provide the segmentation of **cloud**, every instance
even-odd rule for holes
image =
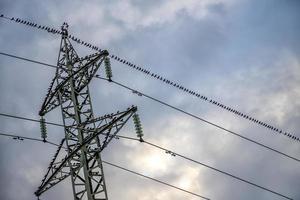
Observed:
[[[135,29],[139,27],[143,27],[143,28],[151,26],[162,25],[172,23],[178,19],[179,14],[184,13],[191,17],[199,20],[204,18],[208,16],[213,11],[212,7],[215,6],[232,3],[232,1],[223,1],[219,0],[209,1],[205,0],[201,1],[193,0],[182,1],[178,0],[174,1],[164,1],[160,2],[153,6],[148,9],[143,9],[135,5],[133,1],[126,0],[128,1],[121,1],[111,6],[111,12],[113,17],[118,20],[124,23],[127,28],[131,29]]]
[[[116,54],[127,58],[203,94],[284,129],[299,135],[299,92],[299,42],[298,3],[293,2],[255,1],[192,0],[182,1],[127,1],[91,1],[83,3],[79,1],[26,2],[22,0],[15,4],[7,1],[1,3],[1,8],[7,9],[5,14],[24,18],[44,24],[59,27],[64,20],[70,24],[70,32],[80,38],[106,48]],[[299,169],[297,162],[240,139],[190,117],[142,97],[135,96],[109,83],[93,79],[91,86],[94,112],[96,116],[123,109],[132,104],[138,105],[146,139],[199,161],[268,187],[299,200]],[[124,141],[120,139],[112,142],[102,154],[104,159],[162,180],[214,199],[275,199],[276,196],[185,160],[136,142]],[[115,81],[119,81],[201,117],[294,156],[299,157],[299,145],[288,139],[274,134],[270,131],[244,120],[182,92],[130,70],[116,62],[112,62]],[[13,140],[0,138],[1,160],[0,199],[12,200],[21,198],[25,200],[33,198],[33,193],[39,184],[56,149],[42,144],[26,141],[17,143]],[[34,64],[19,61],[1,56],[0,65],[0,111],[25,116],[36,117],[50,80],[54,76],[54,71]],[[3,51],[52,63],[56,62],[60,38],[19,25],[1,21],[0,42]],[[110,199],[167,200],[197,199],[184,193],[105,165],[105,175]],[[0,124],[1,130],[34,137],[40,137],[38,124],[1,118]],[[71,180],[67,180],[44,195],[45,199],[72,199]],[[59,141],[63,136],[63,130],[48,126],[49,139]],[[135,136],[133,125],[130,121],[120,133],[124,135]],[[61,123],[59,109],[47,116],[47,120]],[[80,56],[90,52],[87,49],[74,45]]]

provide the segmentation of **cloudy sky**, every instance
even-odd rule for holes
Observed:
[[[59,28],[63,22],[69,22],[71,34],[142,66],[182,85],[282,129],[293,133],[299,137],[300,119],[300,26],[300,2],[296,0],[193,0],[153,1],[131,0],[115,1],[93,0],[84,2],[77,0],[57,1],[21,1],[0,0],[0,13],[10,17],[14,16],[41,24]],[[229,134],[221,130],[145,98],[134,95],[129,91],[112,84],[99,80],[93,80],[91,84],[94,112],[98,116],[124,109],[134,104],[138,106],[146,140],[165,147],[204,163],[246,179],[295,199],[300,199],[300,163]],[[250,200],[254,199],[275,200],[283,198],[241,182],[201,166],[170,155],[140,143],[122,140],[112,141],[102,154],[103,159],[139,172],[159,179],[215,200]],[[115,80],[146,93],[210,121],[297,158],[300,159],[300,147],[298,143],[218,108],[144,75],[116,62],[112,61],[113,76]],[[35,198],[33,194],[40,182],[57,147],[30,141],[17,142],[10,138],[0,137],[0,200],[31,200]],[[0,55],[0,112],[34,118],[38,118],[38,112],[54,72],[51,68],[6,57]],[[55,64],[57,59],[60,37],[0,19],[0,51]],[[194,200],[199,198],[133,175],[110,166],[104,165],[109,200]],[[40,138],[39,124],[0,117],[0,132]],[[45,200],[64,199],[72,199],[71,181],[68,179],[44,194],[41,199]],[[48,126],[48,139],[57,143],[64,135],[62,128]],[[58,109],[46,115],[46,120],[61,123],[61,115]],[[132,121],[119,134],[135,137]],[[83,56],[92,52],[84,47],[73,44],[78,53]],[[101,68],[99,75],[105,74]]]

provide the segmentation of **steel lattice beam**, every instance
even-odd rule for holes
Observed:
[[[125,111],[120,113],[104,116],[90,121],[87,123],[98,123],[98,126],[88,138],[79,146],[61,160],[56,162],[55,162],[64,140],[63,140],[56,153],[49,167],[48,171],[43,180],[41,185],[35,193],[38,197],[44,192],[71,175],[69,168],[68,162],[73,159],[74,156],[78,156],[77,153],[82,147],[88,144],[96,137],[103,136],[104,138],[101,148],[97,149],[88,149],[95,157],[99,151],[100,153],[117,134],[121,128],[125,125],[129,118],[136,112],[137,108],[132,106]],[[74,165],[75,171],[79,170],[81,166]]]

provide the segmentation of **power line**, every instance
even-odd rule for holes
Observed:
[[[275,191],[270,189],[247,180],[234,175],[223,170],[221,170],[196,160],[183,155],[175,152],[171,150],[147,141],[148,140],[143,140],[145,141],[141,142],[151,146],[161,150],[165,151],[165,153],[169,154],[172,156],[177,156],[189,161],[197,164],[210,169],[214,171],[218,172],[222,174],[238,180],[245,183],[249,184],[253,186],[272,193],[276,195],[278,195],[287,199],[291,199],[291,198],[279,193]],[[135,140],[139,141],[138,139]]]
[[[43,62],[41,62],[34,60],[22,57],[21,57],[14,55],[1,52],[0,53],[0,54],[6,56],[22,60],[30,62],[37,64],[44,65],[48,67],[57,68],[57,66],[53,65]]]
[[[143,96],[154,101],[171,108],[180,112],[187,115],[213,126],[229,133],[240,138],[253,143],[269,150],[275,152],[284,156],[292,159],[296,161],[300,162],[300,160],[296,158],[286,154],[268,146],[249,138],[232,131],[214,123],[204,119],[200,117],[186,111],[177,107],[171,105],[156,98],[150,96],[146,94],[131,88],[127,86],[116,81],[112,80],[113,83],[127,89],[132,91],[136,93],[140,96]],[[108,80],[104,78],[98,77],[99,79],[106,80]]]
[[[270,189],[249,181],[236,176],[232,174],[216,168],[188,157],[163,147],[150,142],[144,140],[142,143],[149,145],[153,147],[164,151],[169,154],[173,156],[177,156],[189,161],[218,172],[222,174],[238,180],[256,187],[266,191],[285,198],[287,199],[291,199],[291,198]],[[38,139],[34,138],[22,137],[24,136],[13,135],[0,133],[0,135],[14,137],[23,138],[31,140],[40,141],[38,142],[43,142],[45,141]],[[133,140],[140,142],[140,140],[138,139],[125,136],[118,135],[115,139],[120,139],[118,138]],[[129,172],[148,178],[149,178],[158,182],[160,182],[161,181],[146,176],[133,171],[129,170]],[[168,185],[170,186],[195,195],[195,193],[192,193],[188,191],[183,190],[174,186]],[[52,142],[46,142],[48,143],[56,146],[60,146],[59,145]],[[199,196],[199,197],[204,198],[206,197]],[[122,169],[124,168],[120,167],[118,167]],[[197,193],[196,196],[198,196]]]
[[[53,142],[48,141],[44,141],[41,139],[34,138],[30,137],[21,136],[19,135],[9,134],[1,132],[0,131],[0,136],[4,136],[13,138],[13,139],[21,141],[25,140],[29,140],[34,141],[46,143],[51,144],[49,145],[59,146],[59,145]]]
[[[161,150],[166,151],[164,152],[173,156],[177,156],[189,161],[197,164],[215,171],[220,173],[224,175],[226,175],[230,177],[238,180],[251,185],[255,187],[259,188],[268,192],[270,192],[276,195],[278,195],[287,199],[291,199],[292,198],[288,197],[268,188],[264,187],[252,182],[236,176],[232,174],[222,170],[216,168],[188,157],[181,154],[175,152],[171,150],[147,141],[145,140],[141,143],[144,143],[151,146]],[[139,141],[138,139],[135,140]]]
[[[145,141],[143,142],[145,143],[156,148],[163,150],[167,153],[172,155],[173,156],[178,156],[184,159],[195,163],[199,165],[201,165],[210,169],[216,171],[220,173],[231,177],[238,180],[256,187],[261,189],[272,193],[278,195],[287,199],[291,199],[291,198],[281,194],[277,192],[267,188],[254,183],[238,177],[234,175],[224,171],[200,162],[182,155],[170,150],[155,144]]]
[[[291,156],[287,154],[270,147],[259,142],[249,138],[230,130],[202,118],[186,111],[177,107],[171,105],[158,99],[129,87],[116,81],[111,80],[111,82],[122,87],[131,91],[138,94],[139,96],[143,96],[149,99],[159,103],[175,110],[206,123],[220,129],[238,137],[247,141],[250,142],[274,152],[286,157],[294,160],[300,162],[300,159]],[[14,58],[19,59],[30,62],[56,68],[56,66],[42,62],[14,55],[1,52],[0,51],[0,55],[8,56]],[[102,80],[109,80],[96,75],[95,77]],[[58,125],[49,122],[47,123],[54,125]],[[34,120],[38,122],[40,121],[38,120]],[[63,125],[59,125],[57,126],[61,126]]]
[[[125,168],[115,164],[102,160],[102,162],[106,164],[120,169],[131,173],[151,180],[162,184],[176,189],[189,194],[199,197],[203,199],[210,200],[209,198],[203,196],[198,194],[184,189],[173,185],[168,183],[151,177]],[[35,138],[21,136],[19,135],[8,134],[2,133],[0,131],[0,136],[5,136],[15,138],[19,140],[22,139],[26,139],[28,140],[41,142],[45,143],[43,140]],[[60,146],[61,145],[52,142],[46,141],[46,143],[56,146]],[[133,139],[132,138],[124,136],[124,137],[121,138]],[[138,139],[137,141],[139,141]]]
[[[136,70],[145,74],[146,75],[152,77],[150,78],[155,78],[170,86],[174,87],[190,95],[198,98],[204,101],[217,106],[222,109],[228,111],[245,119],[252,122],[264,127],[274,132],[285,135],[289,138],[294,140],[300,142],[300,138],[290,133],[282,131],[282,130],[266,123],[249,116],[243,113],[223,104],[216,101],[198,93],[182,86],[174,81],[171,81],[155,73],[150,72],[150,71],[129,62],[124,59],[120,59],[119,57],[112,55],[110,57]]]
[[[131,173],[137,175],[154,181],[168,186],[179,190],[195,196],[200,197],[200,198],[209,200],[208,198],[187,190],[181,188],[162,181],[145,175],[131,170],[125,168],[109,162],[102,160],[102,162],[108,165],[113,166],[120,169]]]
[[[36,122],[40,123],[40,120],[30,118],[17,116],[18,115],[13,115],[4,113],[0,113],[0,117],[1,116],[12,118],[16,118],[17,119],[29,121]],[[62,127],[64,128],[65,126],[61,124],[45,121],[45,125],[46,124],[57,126]]]
[[[182,86],[174,81],[171,81],[163,77],[144,68],[130,62],[115,55],[111,54],[110,57],[115,60],[130,67],[131,68],[143,73],[153,78],[155,78],[171,86],[183,91],[190,95],[217,106],[223,109],[241,117],[259,125],[271,130],[274,132],[285,135],[287,137],[296,141],[300,142],[300,138],[290,133],[282,131],[281,129],[275,127],[247,115],[230,107],[216,101],[198,93],[187,88]],[[39,25],[22,19],[12,17],[12,18],[7,17],[2,14],[0,17],[14,22],[19,23],[35,28],[41,29],[53,34],[63,34],[60,30],[46,26]],[[69,35],[68,37],[74,41],[91,49],[97,51],[102,51],[101,48],[95,46],[76,37]]]

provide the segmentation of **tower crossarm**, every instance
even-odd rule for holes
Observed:
[[[73,65],[77,64],[76,71],[72,71],[71,75],[64,78],[62,82],[60,82],[55,88],[53,86],[57,77],[57,74],[66,69],[62,68],[62,63],[58,68],[55,76],[51,84],[47,95],[45,99],[39,112],[39,115],[43,116],[48,112],[60,105],[58,98],[58,92],[65,92],[66,94],[70,93],[70,85],[69,83],[70,79],[74,79],[74,89],[79,93],[83,88],[87,86],[99,68],[103,61],[105,57],[109,55],[107,50],[103,50],[102,52],[93,54],[82,59],[78,59]],[[64,103],[68,98],[66,98],[60,103]]]
[[[130,107],[126,111],[114,114],[110,122],[102,123],[108,118],[100,117],[101,120],[93,120],[93,123],[98,123],[95,129],[91,131],[91,133],[82,143],[78,143],[74,149],[65,157],[59,162],[54,162],[58,155],[58,153],[56,153],[55,157],[50,164],[48,171],[46,175],[43,180],[41,185],[35,193],[38,197],[43,193],[57,184],[66,178],[71,175],[70,168],[73,168],[73,172],[77,172],[82,167],[78,162],[79,166],[74,163],[74,165],[70,166],[70,161],[76,159],[80,159],[80,150],[84,147],[91,143],[96,137],[102,136],[106,137],[100,148],[91,149],[93,148],[88,148],[88,150],[93,156],[89,158],[88,162],[94,158],[92,157],[97,157],[99,154],[117,134],[119,131],[125,124],[132,115],[137,111],[137,107]],[[60,146],[57,152],[59,152],[61,148]],[[109,119],[112,115],[109,115]],[[81,176],[78,173],[77,176]]]
[[[61,141],[61,142],[58,147],[56,152],[52,160],[49,165],[48,169],[43,179],[42,180],[42,185],[43,185],[46,179],[53,169],[55,169],[57,164],[58,164],[57,159],[58,161],[58,156],[62,148],[65,141],[64,137]]]
[[[133,107],[129,108],[125,111],[114,113],[109,114],[90,120],[86,122],[86,125],[93,124],[95,124],[96,128],[96,130],[101,128],[110,121],[117,118],[127,112],[130,111],[130,113],[125,119],[125,117],[122,119],[113,124],[112,127],[101,133],[101,140],[100,138],[101,144],[101,151],[108,145],[113,138],[117,138],[117,134],[122,128],[133,114],[137,111],[137,108],[135,106],[131,106]]]

